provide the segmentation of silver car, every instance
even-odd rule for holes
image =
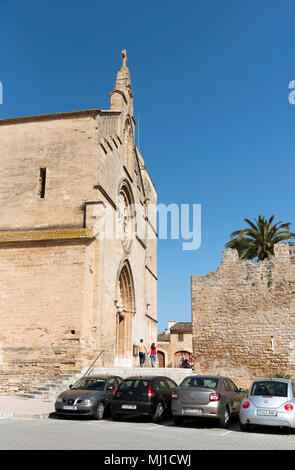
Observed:
[[[287,427],[295,429],[295,383],[290,380],[269,378],[256,380],[252,383],[247,396],[241,403],[239,414],[240,424],[241,430],[246,431],[250,430],[252,425],[261,425]]]
[[[232,415],[238,415],[241,402],[244,396],[244,389],[238,389],[231,379],[226,377],[206,376],[201,376],[193,375],[185,378],[179,387],[172,392],[172,413],[175,424],[181,424],[184,418],[191,418],[202,417],[219,419],[219,427],[226,427]]]
[[[86,416],[93,417],[99,420],[103,418],[106,411],[107,413],[110,409],[112,394],[123,379],[121,377],[115,376],[99,375],[101,376],[86,376],[81,378],[67,390],[61,393],[56,400],[55,407],[56,415],[60,417],[63,416]]]

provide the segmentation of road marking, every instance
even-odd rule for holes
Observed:
[[[232,431],[228,431],[224,432],[218,433],[220,436],[225,436],[232,433]]]

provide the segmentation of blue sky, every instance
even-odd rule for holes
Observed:
[[[222,252],[231,232],[244,226],[243,218],[274,214],[280,220],[294,222],[294,182],[295,176],[294,143],[295,106],[288,102],[288,83],[295,78],[294,28],[295,6],[294,1],[252,0],[182,0],[110,2],[65,0],[36,1],[0,0],[0,77],[4,90],[4,102],[0,107],[0,118],[94,108],[109,109],[109,97],[121,59],[121,50],[126,47],[135,100],[135,118],[140,117],[140,148],[158,191],[158,201],[164,203],[198,203],[202,205],[202,245],[198,251],[182,251],[182,240],[159,240],[158,253],[159,299],[158,303],[159,329],[164,330],[168,320],[190,321],[190,276],[215,271],[221,260]]]

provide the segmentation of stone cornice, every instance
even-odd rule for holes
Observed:
[[[4,231],[0,232],[0,244],[15,243],[26,242],[39,241],[62,240],[85,239],[89,239],[93,238],[93,229],[81,229],[77,228],[71,229],[66,229],[54,229],[44,230],[22,231]]]
[[[23,116],[1,119],[0,120],[0,125],[21,123],[26,122],[44,120],[64,119],[69,118],[89,117],[89,116],[94,118],[98,115],[104,116],[109,115],[120,115],[121,111],[109,110],[92,109],[90,110],[83,110],[66,112],[46,114],[42,115]]]

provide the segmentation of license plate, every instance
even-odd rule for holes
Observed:
[[[127,409],[134,410],[137,408],[137,405],[121,405],[122,410],[123,409]]]
[[[77,406],[70,406],[64,405],[63,408],[65,410],[77,410]]]
[[[276,416],[277,414],[278,413],[274,410],[257,410],[257,415],[260,416]]]
[[[185,408],[181,411],[185,414],[189,414],[200,415],[204,412],[203,411],[202,409],[195,409]]]

